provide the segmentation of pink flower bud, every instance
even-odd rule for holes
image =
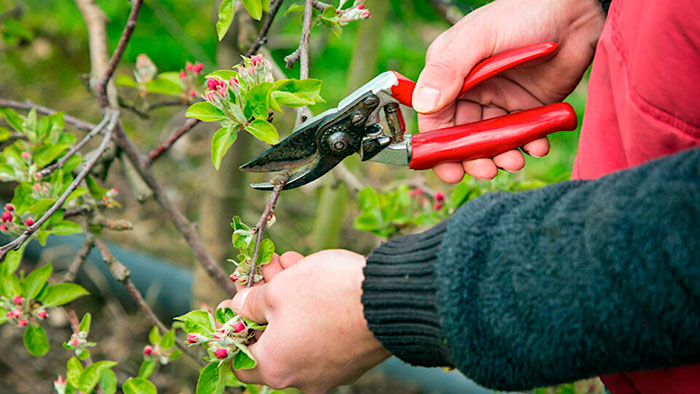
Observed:
[[[245,328],[245,324],[244,326],[243,322],[238,322],[233,325],[233,328],[236,333],[243,331]]]
[[[7,204],[6,204],[4,208],[5,208],[5,210],[9,211],[13,211],[15,209],[14,205],[13,205],[9,203]]]
[[[151,356],[153,353],[153,348],[149,345],[148,345],[144,347],[143,354],[147,356]]]
[[[220,348],[214,351],[215,355],[218,359],[226,359],[228,356],[228,350],[225,348]]]
[[[72,338],[70,342],[70,345],[74,347],[77,347],[79,344],[79,339],[77,338]]]
[[[365,10],[361,13],[361,17],[365,19],[369,18],[371,15],[370,11],[369,10]]]
[[[262,63],[263,59],[261,55],[256,55],[252,57],[251,58],[251,64],[256,67]]]
[[[364,9],[365,9],[365,4],[360,4],[357,8],[361,10]]]
[[[41,310],[37,312],[37,317],[42,320],[46,318],[48,315],[46,311],[42,310]]]
[[[437,211],[441,209],[442,209],[443,205],[442,203],[437,203],[434,205],[434,209]]]
[[[443,202],[444,200],[444,193],[442,192],[437,192],[435,195],[435,200],[438,202]]]
[[[0,219],[4,222],[9,222],[13,220],[13,216],[11,212],[7,211],[5,211],[0,215]]]
[[[209,78],[206,83],[209,90],[215,91],[219,85],[220,83],[220,81],[214,78]]]
[[[186,68],[187,72],[193,73],[194,71],[194,65],[188,62],[186,65]]]
[[[153,356],[158,356],[159,353],[158,348],[153,348],[152,352]]]
[[[238,87],[239,86],[239,82],[237,78],[233,77],[231,77],[229,81],[230,86],[234,87]]]
[[[211,337],[217,340],[219,340],[222,338],[218,335],[215,334]]]
[[[197,91],[195,89],[191,89],[189,92],[189,96],[192,98],[196,97],[197,95]]]
[[[33,217],[32,219],[31,217],[26,219],[25,224],[27,226],[31,226],[35,223]]]
[[[248,277],[247,276],[240,279],[240,283],[241,285],[245,285],[248,281]]]
[[[7,317],[8,319],[12,319],[14,316],[13,311],[8,311],[7,313]]]
[[[237,277],[236,273],[234,273],[230,275],[230,279],[234,282],[236,282],[238,279],[238,275]]]
[[[24,160],[28,160],[31,159],[31,154],[28,152],[22,152],[21,154],[21,158]]]
[[[179,76],[179,77],[181,80],[185,80],[187,77],[187,73],[184,71],[180,71]]]
[[[193,67],[193,72],[199,74],[197,73],[201,73],[203,70],[204,65],[200,62],[197,63],[195,63]]]
[[[25,319],[20,319],[21,320],[18,320],[17,324],[19,325],[17,326],[23,327],[27,325],[27,320]]]
[[[15,310],[14,308],[13,315],[16,319],[17,318],[21,317],[23,314],[22,310],[18,308],[16,308]]]
[[[66,384],[66,380],[61,376],[57,376],[59,377],[54,381],[54,384],[60,385],[64,385]]]
[[[187,337],[187,342],[191,344],[195,344],[198,343],[198,339],[197,334],[188,334]]]
[[[6,232],[7,230],[8,232],[8,228],[7,225],[3,224],[0,224],[0,231]]]
[[[34,191],[39,191],[41,188],[42,187],[40,183],[35,183],[32,187]],[[33,176],[37,179],[39,178],[39,173],[37,173]]]
[[[13,304],[19,306],[24,302],[24,297],[20,296],[15,296],[13,299]]]

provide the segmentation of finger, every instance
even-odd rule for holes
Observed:
[[[281,255],[279,259],[280,264],[283,269],[289,268],[305,257],[303,255],[295,251],[288,251]]]
[[[236,293],[232,300],[231,307],[236,314],[242,315],[250,320],[260,324],[266,324],[269,307],[266,296],[267,284],[242,289]]]
[[[491,158],[486,158],[484,159],[478,159],[465,161],[462,163],[464,172],[465,172],[475,178],[483,180],[490,180],[494,178],[498,173],[498,169],[496,165]]]
[[[493,159],[494,164],[498,167],[510,172],[516,172],[522,169],[525,165],[525,161],[523,155],[519,150],[515,149],[506,152],[495,156]]]
[[[281,259],[279,255],[274,253],[271,261],[267,264],[261,266],[262,273],[264,278],[265,282],[268,282],[272,280],[272,278],[282,271],[284,268],[281,263]]]
[[[451,184],[455,184],[460,182],[463,178],[465,172],[461,164],[456,162],[454,163],[445,163],[437,165],[433,169],[436,174],[440,179],[446,183]]]
[[[550,145],[547,136],[539,139],[532,141],[526,144],[522,147],[525,152],[534,157],[543,157],[548,154],[550,149]]]

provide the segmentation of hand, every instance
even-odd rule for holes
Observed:
[[[560,101],[573,91],[590,64],[605,18],[598,0],[497,0],[472,12],[436,39],[428,49],[425,67],[420,76],[413,97],[413,106],[419,113],[419,130],[432,130],[481,120]],[[560,50],[551,58],[532,65],[522,65],[481,83],[460,97],[457,96],[468,73],[482,59],[506,50],[551,40],[559,44]],[[466,173],[481,179],[492,179],[497,175],[498,167],[512,172],[520,170],[525,164],[523,154],[516,149],[488,159],[480,159],[438,165],[435,169],[436,174],[446,183],[458,183]],[[523,150],[533,156],[540,157],[549,153],[549,143],[545,137],[524,145]]]
[[[365,321],[361,300],[363,273],[365,258],[358,254],[343,250],[327,250],[303,258],[299,253],[289,252],[274,258],[272,262],[264,267],[265,284],[255,286],[249,289],[240,289],[232,301],[222,303],[218,307],[231,306],[235,312],[259,323],[268,323],[268,327],[249,349],[258,363],[255,369],[234,371],[235,375],[243,382],[265,384],[273,388],[295,387],[306,393],[324,393],[339,385],[351,383],[367,371],[390,356],[369,330]]]

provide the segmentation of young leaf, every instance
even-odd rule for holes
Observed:
[[[242,0],[242,2],[249,14],[256,20],[260,20],[262,16],[262,0]]]
[[[84,350],[78,354],[78,358],[81,360],[86,360],[90,355],[90,354],[89,350],[86,349]]]
[[[35,269],[26,277],[22,283],[23,289],[23,295],[27,300],[31,300],[35,298],[47,281],[52,272],[52,267],[50,263],[40,268]]]
[[[99,385],[102,390],[104,394],[112,394],[116,393],[117,385],[117,379],[115,373],[110,369],[105,369],[99,379]]]
[[[156,365],[156,361],[154,360],[147,360],[142,362],[140,367],[139,370],[138,377],[141,378],[147,379],[151,376],[155,369]]]
[[[279,143],[279,136],[277,131],[275,127],[270,123],[265,120],[256,119],[247,126],[245,129],[255,137],[262,141],[273,145]]]
[[[248,119],[252,117],[264,120],[269,118],[270,97],[273,86],[273,84],[269,82],[264,82],[254,86],[246,93],[245,98],[244,116]]]
[[[221,394],[224,387],[220,387],[219,382],[219,377],[220,373],[217,363],[209,363],[201,372],[197,382],[196,390],[196,394]]]
[[[72,357],[68,360],[66,369],[67,371],[67,381],[74,386],[78,386],[80,376],[84,369],[81,362],[75,357]]]
[[[315,79],[306,79],[302,80],[294,79],[277,80],[274,84],[272,95],[277,103],[292,107],[296,107],[306,105],[311,105],[325,102],[320,95],[322,81]]]
[[[89,313],[85,313],[79,325],[79,332],[84,332],[86,335],[89,334],[91,321],[91,314]]]
[[[215,325],[211,322],[208,311],[199,310],[195,310],[190,312],[185,315],[175,318],[177,320],[185,322],[185,330],[188,334],[191,333],[205,333],[208,331],[215,331]]]
[[[160,343],[161,348],[167,350],[169,350],[174,346],[175,342],[175,334],[174,330],[170,330],[164,334]]]
[[[199,102],[194,104],[189,107],[186,113],[186,117],[193,118],[201,120],[205,122],[209,122],[218,121],[226,119],[226,115],[219,109],[210,103],[206,102]]]
[[[218,20],[216,24],[216,28],[218,40],[221,41],[229,29],[232,22],[235,13],[235,9],[233,0],[223,0],[220,5],[219,9]]]
[[[156,345],[160,344],[161,340],[161,337],[159,333],[158,328],[154,326],[150,332],[149,335],[149,341],[152,345]]]
[[[304,5],[302,4],[298,4],[294,3],[296,4],[291,4],[284,14],[284,16],[285,16],[292,13],[304,11]]]
[[[40,300],[45,307],[50,307],[63,305],[81,296],[89,294],[84,288],[78,285],[70,283],[63,283],[49,286],[47,292]]]
[[[264,239],[261,243],[259,249],[258,261],[260,265],[268,264],[271,260],[275,249],[274,244],[270,239]]]
[[[16,131],[24,134],[25,133],[23,125],[24,125],[24,121],[16,112],[9,108],[4,108],[2,111],[8,124]]]
[[[0,294],[4,295],[5,297],[10,298],[20,295],[22,291],[22,287],[18,279],[13,273],[4,277],[0,282]]]
[[[80,375],[77,386],[79,390],[85,393],[90,393],[98,383],[101,376],[104,371],[109,369],[118,363],[111,361],[100,361],[94,363],[85,369]]]
[[[231,80],[230,79],[230,78],[239,76],[237,72],[232,70],[218,70],[208,74],[204,77],[206,79],[213,78],[217,77],[225,81]]]
[[[170,360],[175,361],[181,357],[183,352],[182,351],[181,349],[176,349],[169,355]]]
[[[64,220],[56,224],[51,227],[51,233],[58,235],[67,235],[74,234],[82,232],[82,228],[76,222],[68,221]]]
[[[233,360],[232,368],[236,370],[245,369],[249,369],[254,368],[257,364],[255,360],[249,352],[245,345],[236,344],[240,351],[236,354]]]
[[[52,162],[56,159],[62,154],[64,150],[68,149],[68,145],[61,144],[42,145],[34,154],[33,159],[38,167],[44,167]]]
[[[117,86],[123,86],[138,89],[140,88],[138,84],[131,76],[125,75],[120,75],[116,77],[114,81]]]
[[[35,357],[40,357],[44,355],[48,352],[50,347],[48,341],[46,334],[44,330],[41,326],[32,324],[27,327],[25,331],[23,341],[25,346],[30,354]]]
[[[361,191],[360,192],[358,197],[360,208],[363,212],[370,212],[378,208],[379,205],[377,193],[372,187],[368,186]]]
[[[130,378],[122,385],[122,389],[125,394],[157,394],[157,390],[155,386],[149,381],[143,378]]]
[[[237,137],[237,129],[232,125],[227,126],[229,127],[219,129],[215,134],[212,139],[211,156],[213,164],[217,170],[219,169],[223,158],[226,153],[235,141]]]
[[[235,317],[235,315],[232,309],[228,307],[224,308],[218,308],[215,313],[216,320],[220,323],[223,324]]]

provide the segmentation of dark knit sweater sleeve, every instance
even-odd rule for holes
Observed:
[[[425,365],[453,364],[467,376],[486,387],[507,390],[521,390],[615,372],[668,367],[700,362],[700,170],[700,148],[591,181],[567,181],[529,192],[488,194],[466,204],[443,226],[415,236],[395,239],[382,245],[370,255],[365,272],[363,302],[369,327],[386,348],[407,362]]]

